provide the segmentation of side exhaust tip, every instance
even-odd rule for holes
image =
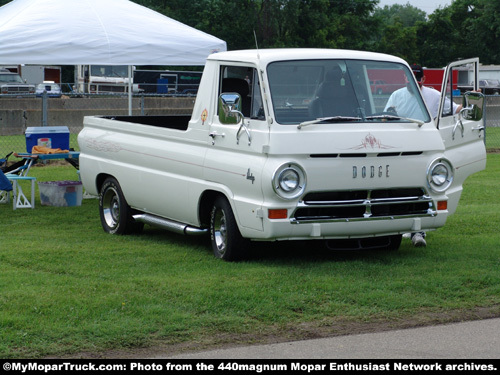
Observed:
[[[134,220],[140,222],[153,226],[161,228],[175,233],[186,235],[195,236],[199,236],[204,235],[208,233],[208,229],[204,229],[190,226],[182,223],[170,220],[157,216],[149,214],[139,214],[137,215],[133,215]]]

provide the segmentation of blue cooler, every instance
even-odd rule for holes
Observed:
[[[45,127],[28,127],[25,132],[26,140],[26,148],[28,153],[31,153],[33,146],[42,146],[55,149],[59,148],[65,150],[69,150],[69,130],[67,126],[47,126]]]

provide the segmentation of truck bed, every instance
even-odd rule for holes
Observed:
[[[174,129],[179,130],[186,131],[191,117],[190,115],[171,115],[167,116],[163,115],[161,116],[102,116],[102,118],[111,120],[128,122],[164,128]]]

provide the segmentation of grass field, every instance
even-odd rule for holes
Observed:
[[[488,169],[468,179],[457,212],[442,229],[428,234],[428,247],[413,248],[408,240],[404,240],[398,252],[331,252],[307,243],[287,243],[259,246],[248,261],[228,264],[213,257],[206,238],[189,238],[147,227],[142,235],[121,237],[105,234],[100,225],[97,199],[85,199],[80,207],[42,207],[37,196],[37,208],[12,210],[12,205],[0,205],[0,358],[36,358],[46,356],[95,356],[108,351],[124,351],[160,346],[167,352],[177,350],[181,347],[198,348],[219,345],[317,337],[384,328],[412,326],[500,315],[500,213],[500,154],[488,154]],[[40,181],[76,179],[75,169],[64,166],[39,166],[31,171]]]

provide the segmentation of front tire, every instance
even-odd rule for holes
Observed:
[[[225,197],[219,196],[214,202],[210,215],[210,231],[212,247],[215,257],[221,259],[228,261],[232,261],[241,260],[245,255],[250,242],[242,237],[238,228],[233,212],[229,203]]]
[[[143,223],[135,222],[132,216],[132,210],[128,205],[118,182],[115,178],[109,177],[104,182],[100,190],[99,203],[99,212],[102,226],[105,232],[112,234],[124,234],[137,233],[141,231],[143,227]]]

